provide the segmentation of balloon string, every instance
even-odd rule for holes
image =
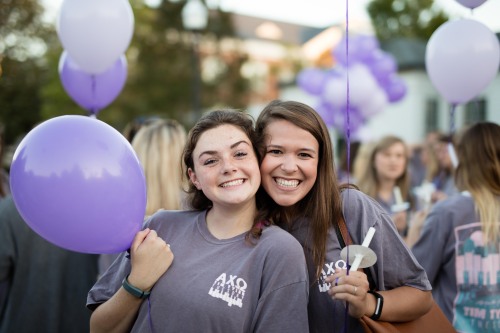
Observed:
[[[346,104],[346,145],[347,167],[347,183],[350,184],[350,116],[350,93],[349,70],[349,9],[348,0],[345,1],[346,7],[346,19],[345,17],[346,25],[345,30],[346,48],[345,52],[346,52]],[[346,302],[344,317],[344,327],[343,331],[346,333],[349,331],[349,304],[350,303]],[[346,267],[347,269],[346,274],[349,275],[350,268],[349,259],[349,247],[347,247],[346,254],[347,255],[346,262]],[[346,209],[345,215],[342,209],[341,214],[344,214],[345,221],[348,221],[347,211]],[[349,203],[349,193],[349,189],[347,192],[347,200]],[[346,222],[347,231],[349,234],[349,229]]]
[[[92,101],[96,102],[97,98],[96,97],[96,77],[95,75],[91,75],[91,89]],[[95,119],[98,112],[98,109],[94,106],[90,109],[91,114]]]
[[[149,321],[150,331],[154,333],[154,329],[152,320],[151,309],[151,302],[150,300],[151,296],[147,298],[148,302],[148,319]]]
[[[448,148],[447,146],[449,156],[453,167],[456,168],[458,165],[458,160],[455,149],[454,148],[453,142],[453,138],[455,131],[455,113],[457,105],[457,104],[453,103],[451,106],[450,111],[450,140],[448,143]]]
[[[457,104],[453,103],[450,108],[450,136],[453,136],[455,131],[455,116]]]
[[[350,92],[349,69],[349,19],[348,0],[346,0],[346,61],[346,65],[347,69],[346,74],[346,99],[347,97],[346,106],[346,144],[347,166],[347,183],[350,184],[350,154],[351,156],[350,147]],[[347,252],[347,274],[349,274],[349,256]],[[345,213],[345,219],[348,220],[347,211]],[[347,199],[349,202],[349,190],[347,193]]]

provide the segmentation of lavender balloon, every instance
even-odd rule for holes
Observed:
[[[82,70],[70,57],[65,50],[60,57],[59,66],[59,73],[62,84],[68,95],[81,107],[95,115],[101,110],[106,107],[115,100],[122,90],[125,84],[127,76],[127,62],[124,54],[110,67],[102,73],[96,74],[90,74]]]
[[[451,104],[459,104],[468,102],[480,94],[493,80],[497,75],[500,62],[500,46],[496,36],[486,25],[471,19],[460,19],[453,21],[449,21],[440,26],[432,35],[426,47],[426,69],[431,81],[439,93]]]
[[[34,128],[22,141],[15,152],[10,170],[12,195],[17,208],[28,225],[41,236],[56,245],[69,250],[86,253],[117,253],[129,248],[135,234],[141,229],[146,205],[146,189],[145,180],[139,161],[127,140],[116,130],[102,121],[91,117],[68,115],[48,120]]]
[[[313,95],[317,95],[321,94],[323,87],[325,83],[328,78],[328,74],[324,71],[320,69],[314,68],[306,68],[299,73],[297,78],[297,82],[298,86],[302,88],[305,91]]]
[[[485,0],[456,0],[457,2],[466,7],[472,9],[479,7],[481,5],[487,1]]]

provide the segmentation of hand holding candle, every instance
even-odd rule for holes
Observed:
[[[399,186],[395,186],[393,190],[393,192],[395,200],[395,204],[391,206],[391,209],[392,213],[395,213],[408,210],[410,205],[409,206],[409,202],[404,202],[402,196]]]
[[[362,245],[350,245],[346,247],[341,251],[341,255],[342,259],[349,263],[352,262],[350,270],[356,270],[359,268],[364,268],[372,266],[377,260],[376,254],[368,247],[373,237],[375,232],[375,228],[370,227],[366,235]]]

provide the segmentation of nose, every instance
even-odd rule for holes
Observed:
[[[284,156],[282,162],[281,166],[281,170],[287,173],[292,173],[298,170],[297,165],[297,164],[295,161],[294,157],[290,156]]]
[[[223,166],[221,170],[223,174],[227,174],[236,172],[237,171],[237,167],[236,166],[233,162],[234,161],[229,160],[225,160],[223,163]]]

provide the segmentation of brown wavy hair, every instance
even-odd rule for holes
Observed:
[[[342,205],[339,186],[338,186],[334,163],[333,149],[330,136],[327,127],[318,113],[308,105],[294,101],[273,100],[263,109],[256,122],[256,130],[258,138],[258,149],[263,157],[265,153],[266,129],[271,122],[278,120],[285,120],[310,133],[317,141],[319,145],[319,155],[316,181],[309,193],[292,207],[282,207],[278,205],[261,189],[262,195],[265,199],[263,203],[265,209],[274,223],[286,229],[290,228],[294,222],[301,218],[307,218],[312,236],[311,244],[305,244],[311,251],[313,261],[317,269],[316,273],[318,277],[325,260],[328,229],[336,225],[342,216]]]

